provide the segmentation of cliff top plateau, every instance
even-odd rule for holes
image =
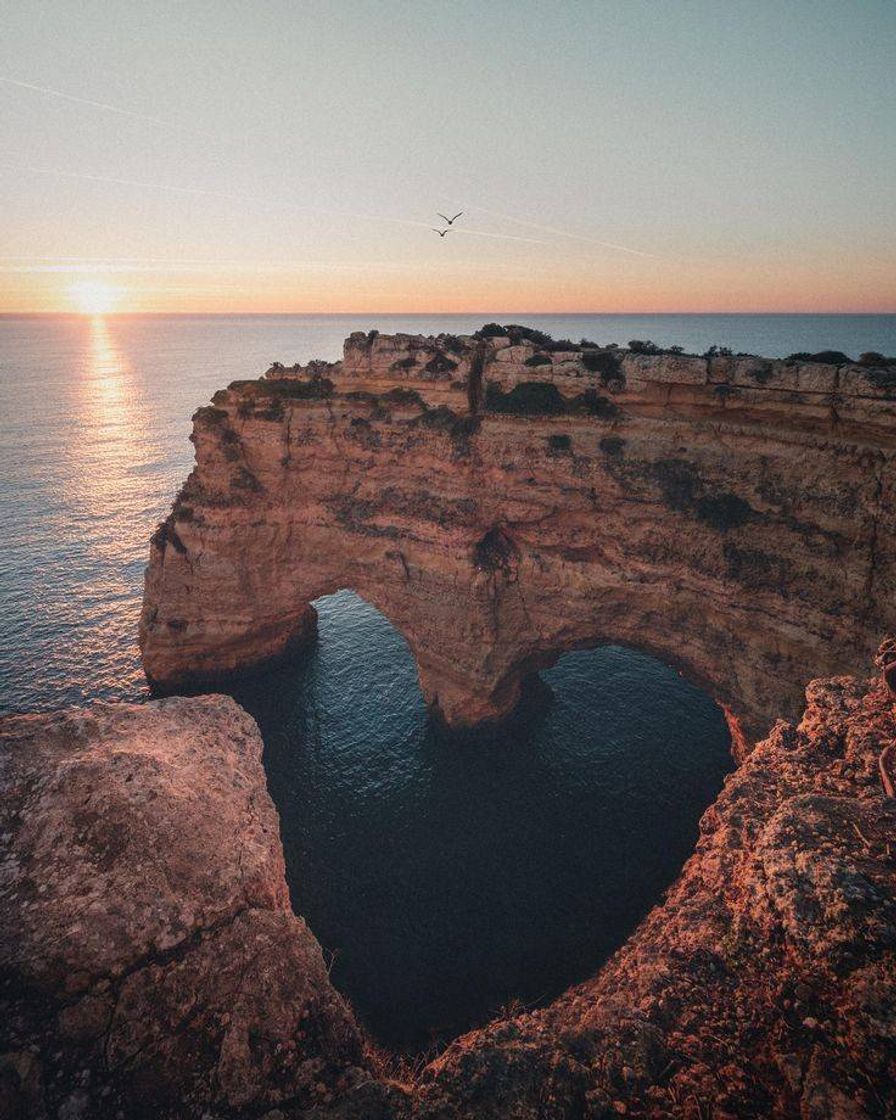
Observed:
[[[862,672],[883,633],[896,629],[896,511],[893,458],[896,441],[896,368],[878,355],[865,355],[861,365],[831,353],[777,360],[713,351],[702,357],[660,351],[645,342],[626,350],[554,341],[530,328],[489,326],[474,336],[351,335],[340,362],[271,368],[261,379],[234,382],[194,415],[195,467],[150,546],[140,637],[146,675],[161,692],[204,686],[277,657],[314,634],[314,599],[345,587],[356,591],[389,618],[411,646],[426,702],[453,727],[500,719],[514,707],[529,675],[568,649],[616,641],[659,656],[708,690],[726,711],[738,754],[767,731],[777,716],[796,717],[804,682],[812,673]]]

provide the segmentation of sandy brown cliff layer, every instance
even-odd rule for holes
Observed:
[[[570,648],[614,640],[659,655],[708,688],[731,715],[736,734],[755,739],[777,716],[797,713],[803,682],[811,674],[861,671],[882,632],[896,625],[896,514],[893,457],[896,446],[896,371],[739,357],[706,358],[548,345],[506,338],[379,336],[348,338],[342,362],[270,370],[266,378],[233,384],[193,417],[197,465],[151,545],[141,626],[143,662],[150,680],[168,690],[262,663],[314,631],[313,599],[348,586],[379,608],[404,635],[417,661],[425,698],[452,725],[504,716],[516,701],[526,674]]]
[[[0,1117],[82,1120],[266,1117],[277,1120],[595,1120],[623,1116],[675,1120],[893,1120],[896,1106],[896,698],[883,680],[814,680],[800,725],[779,723],[736,770],[702,820],[697,848],[667,896],[602,971],[543,1010],[497,1021],[459,1039],[417,1076],[394,1082],[382,1058],[373,1059],[345,1005],[332,988],[314,936],[288,909],[276,815],[265,788],[258,733],[250,719],[227,698],[172,701],[0,720],[0,822],[5,848],[0,870]],[[896,688],[896,646],[891,644],[890,680]]]

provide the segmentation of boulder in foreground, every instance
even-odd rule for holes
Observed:
[[[331,987],[319,946],[304,923],[290,911],[276,812],[266,790],[259,733],[252,719],[227,697],[207,696],[134,706],[98,704],[82,712],[7,718],[0,723],[0,827],[6,849],[0,880],[0,1116],[79,1118],[258,1113],[287,1101],[303,1107],[325,1104],[361,1080],[362,1042],[345,1003]]]

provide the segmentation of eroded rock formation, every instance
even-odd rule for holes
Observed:
[[[435,1061],[399,1086],[367,1059],[358,1029],[330,984],[319,949],[306,925],[288,911],[275,813],[265,790],[257,730],[235,704],[220,697],[166,701],[141,707],[103,705],[58,716],[12,717],[0,722],[3,858],[0,877],[0,1116],[68,1119],[151,1117],[161,1120],[266,1116],[271,1120],[603,1120],[621,1116],[674,1120],[893,1120],[896,1110],[896,801],[885,792],[892,783],[896,712],[887,672],[895,646],[882,649],[880,678],[814,680],[800,725],[779,722],[732,775],[703,820],[696,850],[666,898],[598,975],[539,1011],[499,1020],[457,1040]]]
[[[197,465],[152,543],[141,626],[143,661],[149,679],[164,690],[213,680],[273,658],[314,631],[313,599],[346,586],[380,609],[404,635],[417,661],[424,697],[450,724],[472,724],[508,713],[527,674],[570,648],[614,641],[656,654],[707,688],[729,714],[738,747],[766,732],[774,717],[796,715],[803,682],[810,674],[861,671],[882,632],[896,625],[896,523],[893,458],[896,441],[896,378],[894,371],[752,358],[641,354],[515,337],[386,337],[375,333],[348,338],[342,362],[270,370],[264,379],[234,383],[193,417]]]
[[[320,948],[306,926],[290,910],[276,812],[266,791],[259,734],[253,721],[231,699],[215,696],[134,706],[98,704],[86,711],[0,720],[0,827],[5,851],[0,870],[0,1117],[77,1119],[254,1114],[286,1101],[306,1107],[326,1104],[371,1079],[363,1072],[362,1041],[348,1009],[331,987]]]
[[[608,1118],[620,1115],[684,1120],[738,1120],[769,1117],[832,1120],[896,1117],[896,800],[886,795],[882,767],[896,735],[893,696],[884,680],[833,679],[812,681],[806,692],[807,707],[798,727],[780,721],[726,782],[723,792],[701,821],[701,839],[666,900],[594,979],[570,991],[543,1011],[495,1023],[458,1040],[424,1072],[419,1089],[422,1115],[457,1120],[534,1120],[538,1117]]]

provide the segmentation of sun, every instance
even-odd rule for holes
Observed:
[[[94,316],[107,314],[114,311],[119,299],[120,291],[111,285],[98,281],[84,281],[72,285],[68,290],[68,295],[81,314]]]

